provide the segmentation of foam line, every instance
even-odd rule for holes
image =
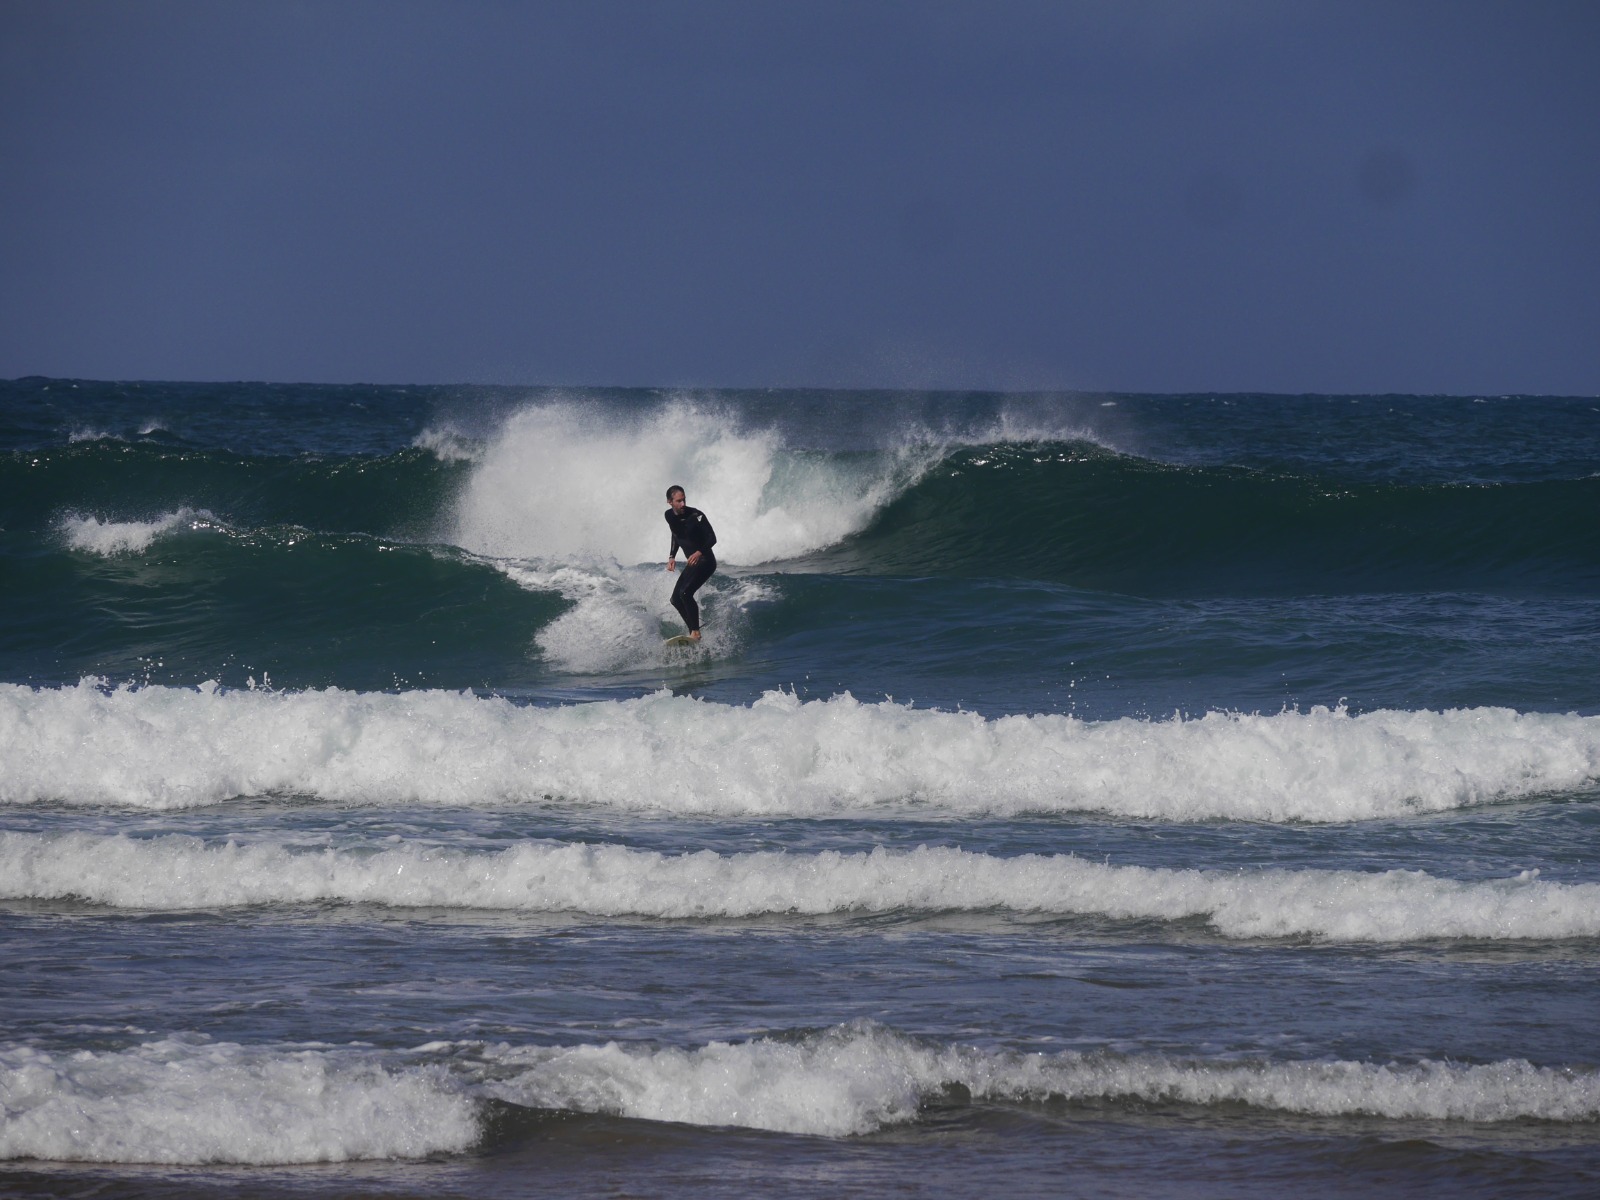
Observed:
[[[963,1093],[974,1103],[1130,1102],[1208,1106],[1244,1104],[1265,1111],[1319,1116],[1490,1123],[1520,1120],[1591,1123],[1600,1117],[1600,1074],[1510,1060],[1468,1066],[1446,1062],[1254,1061],[1080,1052],[1034,1053],[917,1041],[868,1021],[807,1035],[680,1048],[610,1043],[559,1047],[437,1042],[408,1051],[322,1046],[241,1046],[186,1034],[123,1049],[57,1051],[17,1045],[0,1047],[0,1157],[128,1163],[303,1163],[464,1152],[480,1141],[489,1102],[709,1126],[733,1126],[840,1138],[916,1121],[926,1104]]]
[[[16,899],[78,898],[123,908],[186,909],[332,901],[396,906],[576,913],[604,916],[717,919],[779,914],[902,913],[997,910],[1033,914],[1090,914],[1122,919],[1206,919],[1219,933],[1236,938],[1307,936],[1340,941],[1393,942],[1443,938],[1548,939],[1600,936],[1600,884],[1565,885],[1539,880],[1536,870],[1487,882],[1462,882],[1415,871],[1206,871],[1107,865],[1066,855],[998,857],[946,847],[900,851],[667,855],[617,846],[527,843],[496,852],[466,852],[405,844],[387,848],[294,850],[275,844],[211,844],[181,834],[135,840],[120,835],[0,833],[0,898]]]
[[[1323,709],[1266,716],[1212,713],[1198,719],[1086,721],[1059,715],[985,717],[840,697],[804,703],[790,693],[770,692],[748,707],[667,695],[553,707],[518,706],[504,699],[438,691],[390,693],[229,691],[156,686],[112,689],[86,679],[63,689],[0,684],[0,803],[51,801],[164,809],[217,803],[234,797],[293,794],[348,804],[489,805],[544,802],[680,814],[818,816],[891,810],[957,817],[1083,811],[1173,820],[1349,821],[1433,812],[1517,797],[1580,790],[1600,776],[1600,717],[1520,713],[1507,709],[1347,712]]]

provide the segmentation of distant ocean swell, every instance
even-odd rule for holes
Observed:
[[[998,857],[947,847],[900,851],[667,855],[615,846],[526,843],[502,850],[470,852],[416,844],[318,850],[271,844],[212,844],[181,834],[142,839],[81,833],[50,835],[0,831],[0,899],[77,899],[121,908],[171,910],[326,902],[675,919],[715,919],[773,915],[914,914],[966,910],[1164,920],[1205,919],[1218,933],[1235,938],[1310,936],[1328,940],[1377,943],[1456,938],[1509,940],[1600,938],[1600,884],[1565,885],[1540,881],[1537,870],[1487,882],[1461,882],[1416,871],[1262,870],[1208,871],[1116,866],[1065,855]]]
[[[215,686],[117,688],[88,679],[71,688],[0,685],[0,803],[51,801],[173,810],[263,795],[302,795],[350,805],[552,803],[684,814],[813,816],[911,807],[929,814],[955,816],[1083,811],[1174,820],[1351,821],[1437,811],[1586,788],[1600,775],[1600,717],[1482,709],[1349,713],[1323,708],[1266,715],[1211,713],[1197,719],[1087,721],[1054,714],[994,718],[841,697],[805,703],[789,692],[769,692],[748,707],[659,694],[633,699],[539,708],[469,693],[225,690]],[[660,763],[684,756],[702,766],[690,776],[661,771]]]
[[[681,1049],[610,1043],[567,1047],[435,1042],[404,1053],[357,1048],[245,1046],[190,1037],[148,1042],[125,1049],[57,1052],[26,1046],[0,1047],[0,1092],[12,1116],[0,1130],[0,1158],[167,1163],[296,1163],[461,1152],[480,1142],[497,1108],[595,1113],[704,1126],[733,1126],[840,1138],[917,1120],[925,1107],[958,1104],[1161,1103],[1203,1108],[1240,1105],[1289,1114],[1477,1124],[1524,1120],[1588,1123],[1600,1118],[1600,1074],[1512,1060],[1481,1064],[1203,1059],[1084,1052],[1030,1053],[913,1040],[883,1026],[860,1022],[817,1033]]]

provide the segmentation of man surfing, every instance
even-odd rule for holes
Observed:
[[[711,524],[700,510],[687,506],[684,488],[674,484],[666,493],[670,507],[663,515],[673,535],[666,568],[669,573],[676,571],[676,556],[680,547],[686,552],[686,565],[673,590],[671,602],[688,627],[688,637],[697,642],[701,637],[699,607],[693,595],[716,570],[717,563],[712,549],[717,539]]]

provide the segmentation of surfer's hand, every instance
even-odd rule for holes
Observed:
[[[701,557],[701,552],[698,551],[687,557],[686,561],[686,565],[692,566],[697,564]]]
[[[676,559],[670,559],[666,565],[666,570],[670,573],[675,571]]]

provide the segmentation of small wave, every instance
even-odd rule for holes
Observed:
[[[833,1137],[856,1135],[916,1119],[923,1105],[956,1088],[964,1089],[974,1101],[1029,1102],[1136,1101],[1206,1106],[1243,1103],[1261,1109],[1312,1115],[1493,1122],[1530,1118],[1586,1122],[1600,1116],[1600,1075],[1508,1061],[1470,1067],[1429,1061],[1403,1065],[1343,1061],[1233,1063],[1144,1055],[1018,1053],[921,1043],[866,1021],[795,1041],[761,1039],[741,1044],[712,1043],[698,1050],[629,1048],[615,1043],[566,1049],[502,1050],[494,1055],[501,1069],[526,1062],[522,1075],[489,1089],[500,1098],[532,1106],[606,1112],[640,1119],[737,1126]]]
[[[994,718],[837,697],[804,703],[790,693],[770,692],[748,707],[659,694],[628,700],[540,708],[455,692],[223,691],[215,685],[110,689],[90,678],[73,687],[43,689],[0,683],[0,802],[45,800],[174,809],[266,794],[300,794],[340,803],[477,805],[551,802],[645,812],[812,816],[912,807],[936,816],[1084,811],[1171,820],[1347,821],[1408,815],[1585,787],[1600,775],[1600,717],[1523,713],[1501,708],[1350,713],[1322,708],[1264,716],[1212,712],[1198,719],[1088,721],[1051,714]],[[692,773],[662,768],[679,761],[696,764]]]
[[[193,530],[215,527],[218,520],[209,512],[185,507],[148,521],[103,521],[96,517],[70,513],[63,517],[58,527],[71,548],[109,557],[121,554],[143,553],[157,537],[186,528]]]
[[[758,852],[721,856],[709,851],[675,856],[614,846],[532,843],[476,854],[409,843],[370,849],[292,850],[279,844],[213,845],[181,834],[145,839],[78,833],[59,835],[0,832],[0,896],[11,900],[79,898],[116,907],[173,910],[330,901],[387,905],[678,919],[850,913],[868,914],[998,910],[1032,914],[1089,914],[1121,919],[1206,919],[1221,935],[1239,938],[1310,936],[1331,940],[1380,943],[1456,938],[1523,940],[1600,937],[1600,884],[1563,885],[1540,880],[1536,871],[1489,882],[1461,882],[1416,871],[1258,870],[1210,871],[1114,866],[1065,855],[998,857],[951,848],[813,854]]]
[[[1600,1116],[1600,1074],[1513,1060],[1467,1066],[1444,1062],[1244,1061],[1084,1052],[1032,1053],[923,1042],[865,1020],[804,1036],[679,1048],[611,1043],[563,1047],[439,1042],[400,1052],[338,1047],[244,1046],[182,1035],[122,1050],[56,1052],[25,1046],[0,1047],[0,1088],[8,1113],[0,1132],[0,1159],[185,1164],[322,1162],[463,1152],[481,1142],[491,1104],[839,1138],[917,1121],[929,1103],[1147,1103],[1211,1106],[1244,1104],[1267,1112],[1487,1124],[1525,1119],[1589,1123]]]

